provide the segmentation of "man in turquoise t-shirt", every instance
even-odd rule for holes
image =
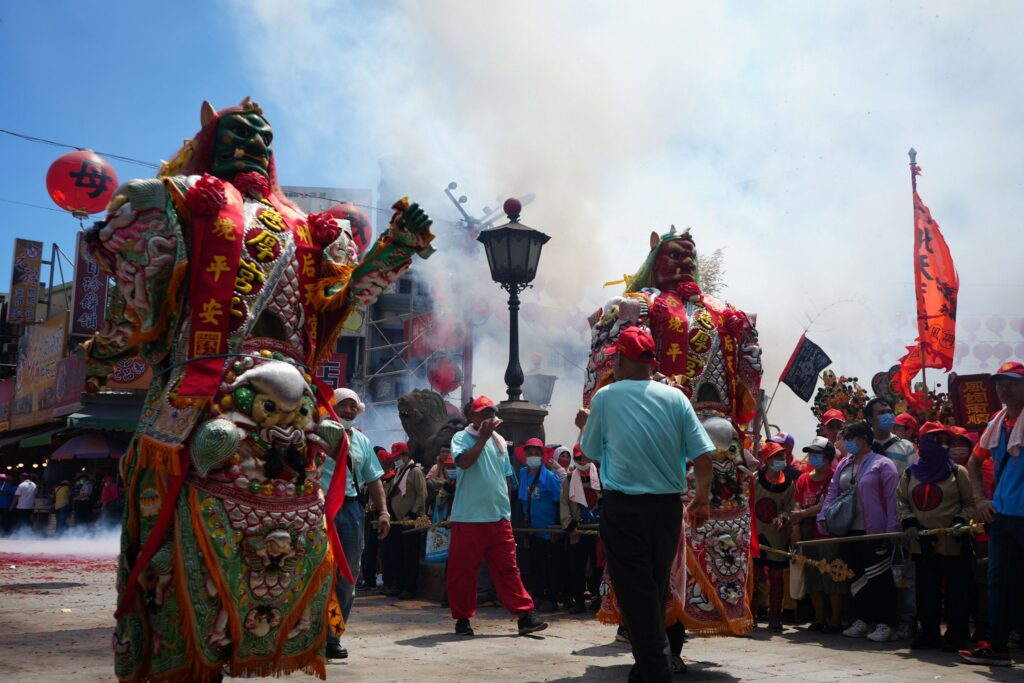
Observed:
[[[682,391],[651,380],[656,357],[654,340],[648,332],[636,326],[621,331],[615,346],[606,352],[615,354],[614,374],[616,381],[594,394],[589,411],[581,410],[576,423],[584,429],[580,447],[585,456],[600,463],[603,494],[600,533],[604,544],[607,567],[636,662],[629,680],[671,682],[670,651],[663,615],[672,563],[679,543],[683,510],[681,495],[687,491],[685,464],[693,461],[698,489],[687,511],[692,524],[702,526],[710,513],[711,454],[716,450]]]
[[[447,593],[452,616],[456,621],[455,633],[470,636],[474,635],[469,619],[476,614],[476,582],[481,559],[486,561],[488,570],[502,603],[511,614],[518,616],[518,628],[520,635],[542,630],[548,626],[533,615],[534,603],[523,586],[516,560],[516,546],[510,522],[511,514],[507,478],[513,475],[504,439],[493,430],[499,425],[494,402],[484,395],[472,401],[470,412],[471,425],[453,436],[451,444],[451,453],[457,469],[457,488],[450,516],[451,534],[447,574]]]

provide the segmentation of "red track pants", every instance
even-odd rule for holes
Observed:
[[[476,615],[476,600],[477,578],[481,560],[486,561],[490,575],[503,606],[512,614],[518,616],[534,609],[533,601],[523,586],[516,560],[516,546],[510,522],[506,519],[496,522],[453,522],[451,526],[451,537],[447,570],[447,593],[453,619],[468,619]]]

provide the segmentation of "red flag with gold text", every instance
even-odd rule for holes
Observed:
[[[914,345],[907,347],[908,352],[900,361],[901,368],[897,383],[901,393],[910,404],[920,408],[924,408],[923,395],[913,393],[912,380],[922,368],[941,368],[948,372],[952,370],[955,345],[955,326],[959,280],[951,254],[938,225],[918,194],[916,184],[913,195],[915,226],[914,255],[918,326],[918,337]],[[920,172],[915,165],[913,172],[915,176]]]

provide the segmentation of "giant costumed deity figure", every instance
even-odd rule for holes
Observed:
[[[117,584],[119,603],[113,643],[116,675],[122,681],[217,681],[223,676],[265,676],[300,671],[326,678],[324,648],[328,628],[342,629],[336,608],[331,608],[336,570],[351,577],[331,520],[344,499],[344,475],[334,477],[329,491],[320,491],[321,464],[329,457],[338,459],[337,472],[344,473],[348,439],[332,410],[329,390],[312,376],[321,357],[331,353],[345,320],[357,314],[409,267],[413,254],[430,255],[430,219],[413,203],[397,202],[389,229],[358,262],[349,223],[324,214],[303,215],[281,192],[277,180],[270,127],[259,106],[246,98],[240,105],[218,112],[204,102],[199,133],[153,179],[131,181],[118,190],[105,218],[86,233],[89,249],[116,283],[114,304],[105,325],[83,348],[94,389],[118,358],[138,353],[153,366],[154,375],[137,430],[121,463],[126,499]]]
[[[621,330],[636,324],[648,328],[657,343],[659,377],[681,389],[689,398],[718,451],[714,454],[710,520],[701,528],[685,528],[672,574],[672,589],[666,607],[666,626],[680,622],[698,635],[738,635],[754,628],[747,598],[751,537],[749,501],[749,468],[757,462],[744,449],[742,427],[755,417],[762,370],[754,317],[701,291],[699,284],[698,256],[691,232],[677,233],[674,228],[663,236],[652,232],[650,253],[638,272],[625,280],[627,290],[591,316],[592,344],[583,393],[586,406],[597,389],[612,381],[612,357],[603,352],[614,344]],[[605,622],[619,623],[613,585],[607,592],[599,616]]]

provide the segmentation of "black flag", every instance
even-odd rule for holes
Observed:
[[[820,372],[832,363],[831,359],[821,348],[807,338],[803,334],[781,375],[780,381],[788,386],[799,397],[806,402],[811,399]]]

